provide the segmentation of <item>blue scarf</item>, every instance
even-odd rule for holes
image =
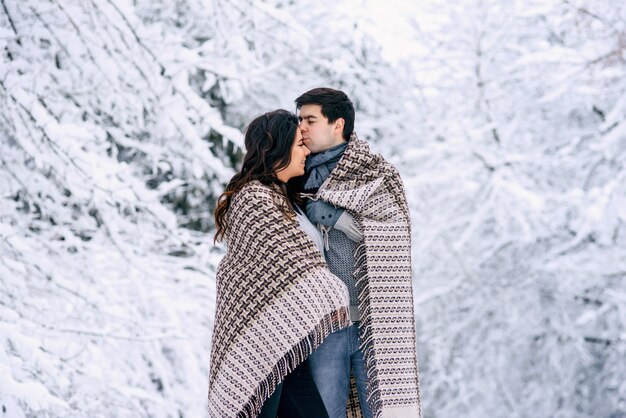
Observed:
[[[304,187],[305,191],[316,191],[323,183],[330,174],[330,172],[334,169],[341,158],[349,142],[345,142],[332,147],[325,151],[310,155],[307,159],[305,165],[305,171],[306,181]]]

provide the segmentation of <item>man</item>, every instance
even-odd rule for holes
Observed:
[[[330,270],[346,284],[350,297],[351,327],[331,333],[308,359],[310,369],[330,418],[346,417],[346,410],[355,415],[356,399],[349,394],[356,387],[362,417],[421,417],[411,281],[410,246],[410,219],[403,186],[397,170],[379,155],[372,154],[366,142],[358,139],[354,131],[355,108],[346,93],[328,88],[316,88],[305,93],[296,99],[303,141],[312,153],[307,160],[305,175],[299,180],[301,189],[309,199],[306,205],[307,217],[322,230],[325,241],[325,255]]]

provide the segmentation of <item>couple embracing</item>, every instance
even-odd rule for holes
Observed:
[[[241,169],[230,181],[215,210],[216,240],[226,240],[227,251],[217,270],[217,298],[209,377],[208,409],[211,417],[385,417],[421,417],[412,292],[410,217],[403,185],[397,170],[379,155],[371,153],[368,144],[354,134],[355,109],[347,94],[330,88],[314,88],[296,99],[298,115],[280,109],[255,118],[245,130],[245,154]]]

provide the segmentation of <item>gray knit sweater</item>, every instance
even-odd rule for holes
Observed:
[[[342,280],[348,288],[350,297],[350,312],[351,320],[356,323],[359,319],[358,304],[358,294],[353,273],[355,264],[354,254],[357,244],[348,238],[343,232],[331,227],[330,229],[324,227],[333,225],[343,212],[343,208],[338,208],[321,201],[317,201],[307,205],[307,215],[312,224],[321,225],[323,229],[328,229],[327,244],[325,248],[325,257],[330,271]],[[307,161],[305,179],[305,193],[315,193],[337,164],[345,149],[347,144],[341,144],[322,153],[312,155]]]

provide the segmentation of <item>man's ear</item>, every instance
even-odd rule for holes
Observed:
[[[345,120],[342,118],[338,118],[333,124],[333,134],[337,134],[341,137],[343,137],[343,129],[345,124]]]

